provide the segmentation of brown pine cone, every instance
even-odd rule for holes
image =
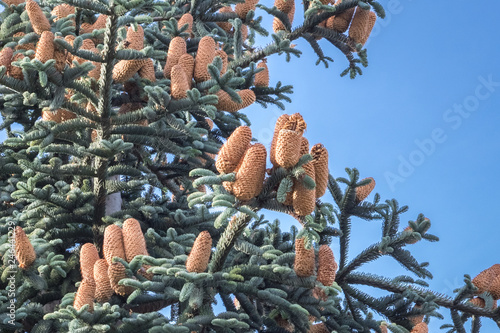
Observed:
[[[248,12],[251,10],[255,11],[256,7],[257,3],[258,5],[259,0],[245,0],[245,2],[236,4],[235,9],[235,11],[239,17],[243,20],[245,20]]]
[[[365,33],[360,41],[361,44],[364,45],[368,39],[371,33],[376,22],[377,16],[375,12],[371,12],[370,10],[367,27]]]
[[[315,171],[316,191],[316,198],[320,198],[325,194],[328,183],[329,174],[328,163],[328,152],[326,148],[321,144],[315,144],[311,150],[311,154],[313,157],[313,163]]]
[[[355,7],[348,9],[342,13],[338,15],[330,17],[327,21],[326,26],[329,29],[335,30],[336,31],[342,33],[346,32],[349,27],[350,24],[355,11]],[[343,0],[336,0],[338,1],[334,4],[336,5],[340,4]]]
[[[15,229],[15,254],[16,258],[19,263],[19,268],[26,269],[32,265],[36,258],[36,253],[33,246],[21,226],[17,226]]]
[[[197,237],[194,243],[186,262],[186,268],[188,272],[194,272],[199,273],[204,272],[207,268],[209,261],[211,253],[212,244],[212,240],[211,236],[208,231],[202,231]]]
[[[202,82],[211,79],[207,66],[212,63],[215,57],[215,42],[213,38],[209,36],[205,36],[199,41],[197,53],[195,59],[194,78],[196,82]]]
[[[186,41],[181,37],[174,37],[171,41],[169,45],[166,62],[164,69],[164,74],[165,78],[171,78],[171,73],[173,66],[177,65],[181,56],[187,53],[186,45]]]
[[[335,280],[337,270],[338,266],[335,260],[333,252],[328,245],[325,244],[320,246],[318,254],[318,265],[317,280],[326,286],[331,286]]]
[[[259,143],[257,143],[249,147],[246,152],[241,165],[236,175],[236,179],[232,187],[232,190],[236,198],[242,201],[246,201],[252,199],[260,193],[262,189],[265,176],[267,153],[265,146]]]
[[[68,111],[64,109],[57,109],[57,110],[53,112],[49,110],[42,110],[42,120],[47,121],[55,121],[56,123],[60,123],[71,119],[75,119],[76,118],[76,114],[70,111]]]
[[[276,122],[270,150],[270,158],[271,162],[275,167],[278,166],[275,155],[276,155],[276,151],[277,141],[279,134],[280,130],[281,130],[288,120],[290,116],[286,114],[283,114],[278,118]]]
[[[118,226],[113,224],[108,226],[105,228],[103,246],[103,253],[106,260],[109,266],[111,266],[113,257],[118,257],[126,260],[126,258],[124,246],[122,229]]]
[[[34,32],[40,35],[45,31],[50,31],[51,26],[47,18],[40,7],[35,1],[31,0],[26,0],[26,10]]]
[[[127,49],[142,50],[144,47],[144,32],[143,28],[139,25],[137,25],[137,29],[136,27],[135,31],[133,26],[128,27],[127,31],[126,40]]]
[[[222,90],[219,90],[216,94],[218,97],[218,103],[215,105],[217,109],[221,111],[236,112],[249,106],[255,102],[256,98],[255,94],[252,90],[248,89],[244,89],[237,92],[237,94],[242,98],[242,103],[238,103],[232,100],[229,94]]]
[[[68,4],[62,4],[55,6],[51,12],[52,16],[53,15],[57,17],[54,19],[55,22],[72,14],[75,14],[75,7],[72,6]]]
[[[294,270],[297,276],[302,277],[308,277],[314,274],[315,262],[315,256],[314,249],[312,246],[308,249],[305,248],[305,238],[300,238],[295,240],[295,251]]]
[[[311,325],[309,331],[307,332],[312,333],[330,333],[330,330],[328,330],[324,323],[319,323],[317,324]]]
[[[126,272],[126,268],[120,262],[116,262],[108,265],[108,274],[111,288],[118,294],[122,296],[128,295],[134,291],[134,288],[122,285],[119,285],[119,281],[123,279],[127,278]]]
[[[187,92],[190,88],[190,85],[188,81],[187,76],[180,64],[173,66],[171,76],[171,95],[173,99],[180,99],[187,98]]]
[[[366,199],[373,190],[376,184],[374,179],[371,177],[369,177],[362,180],[371,179],[371,182],[365,185],[356,188],[356,203],[359,203]]]
[[[273,30],[276,34],[278,31],[285,30],[286,30],[284,24],[279,19],[275,17],[273,21]],[[294,16],[295,10],[295,2],[291,0],[286,0],[291,2],[292,6],[291,10],[288,13],[287,11],[287,15],[291,26],[293,23]]]
[[[351,25],[349,29],[349,37],[357,43],[361,43],[361,42],[365,36],[368,27],[370,11],[362,8],[358,6],[354,15]]]
[[[186,76],[189,86],[188,90],[191,86],[192,81],[194,73],[195,60],[194,59],[191,55],[186,53],[181,56],[178,61],[178,65],[180,65],[183,69],[186,75]]]
[[[108,275],[108,265],[105,259],[100,259],[95,262],[94,267],[94,279],[96,284],[95,297],[96,301],[100,303],[104,303],[109,301],[114,292],[115,291],[111,288],[110,279]]]
[[[98,252],[94,244],[90,243],[86,243],[81,247],[80,254],[80,261],[81,275],[83,280],[88,279],[94,279],[94,265],[96,261],[100,259]]]
[[[87,304],[89,305],[88,310],[89,312],[93,312],[93,303],[95,295],[96,287],[95,281],[93,279],[84,279],[82,280],[75,296],[73,307],[77,310],[80,310],[80,308]]]
[[[138,73],[141,78],[149,80],[151,82],[156,82],[155,67],[152,59],[148,58],[149,59],[144,59],[146,60],[143,66],[139,69]]]
[[[222,62],[222,68],[220,72],[221,75],[225,74],[227,70],[228,62],[228,56],[226,52],[222,50],[218,50],[215,52],[215,56],[219,56],[221,58]]]
[[[227,22],[216,22],[217,25],[222,28],[225,32],[229,33],[233,27],[231,23]],[[218,11],[221,13],[229,13],[233,12],[231,6],[225,6],[227,7],[223,7]]]
[[[191,35],[192,33],[193,20],[193,16],[189,13],[184,13],[178,21],[177,23],[178,29],[182,28],[185,24],[188,24],[188,28],[183,32],[185,32]]]
[[[303,184],[302,178],[300,179],[294,184],[293,193],[293,207],[296,214],[300,216],[310,215],[314,210],[316,206],[316,189],[307,189]],[[303,166],[306,175],[310,176],[314,181],[315,177],[315,171],[313,163],[309,162],[304,165]]]
[[[500,264],[494,264],[494,265],[485,270],[480,273],[474,278],[473,277],[472,282],[478,289],[475,294],[480,294],[486,291],[491,292],[491,286],[493,282],[500,274]]]
[[[241,126],[236,128],[230,136],[227,141],[221,148],[218,154],[218,157],[216,161],[216,167],[219,173],[224,174],[230,173],[234,171],[242,159],[245,154],[246,150],[249,148],[252,137],[252,133],[250,128],[246,126]]]
[[[9,47],[4,47],[0,52],[0,66],[5,66],[7,70],[7,72],[9,71],[11,66],[13,54],[14,51]]]
[[[118,83],[122,83],[132,78],[141,68],[147,64],[149,59],[137,59],[135,60],[120,60],[115,66],[113,70],[113,80]]]
[[[124,246],[126,257],[127,262],[130,262],[135,256],[140,255],[149,255],[147,250],[146,243],[139,221],[133,218],[128,218],[123,224],[122,230]]]
[[[429,332],[427,324],[424,322],[422,322],[414,326],[411,332],[412,333],[427,333]]]
[[[254,86],[259,87],[268,87],[269,85],[269,72],[268,67],[265,61],[262,61],[258,63],[257,68],[264,68],[264,70],[260,72],[255,75],[254,84]]]

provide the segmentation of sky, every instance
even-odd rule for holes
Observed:
[[[440,237],[439,243],[420,242],[410,247],[418,261],[428,261],[435,278],[429,282],[432,290],[451,295],[452,290],[463,286],[463,274],[475,275],[494,264],[500,263],[496,237],[500,232],[496,207],[499,197],[495,182],[500,153],[500,132],[496,129],[500,121],[500,48],[498,41],[500,2],[483,0],[472,4],[465,0],[448,1],[381,0],[387,12],[387,19],[378,21],[367,44],[369,65],[361,76],[353,80],[338,75],[349,65],[340,52],[325,41],[319,41],[325,53],[336,60],[327,70],[323,65],[315,66],[316,56],[304,40],[294,42],[303,53],[300,58],[287,63],[284,56],[275,55],[268,58],[272,86],[279,80],[294,87],[291,104],[286,104],[286,114],[301,112],[308,125],[306,135],[311,145],[322,142],[329,150],[331,174],[336,177],[345,176],[345,167],[357,167],[362,177],[373,177],[376,181],[375,191],[385,200],[394,198],[411,209],[402,216],[402,226],[422,213],[432,221],[430,232]],[[245,110],[251,121],[254,137],[269,147],[276,118],[283,113],[276,107],[263,108],[255,104]],[[350,254],[355,255],[380,238],[380,223],[354,220]],[[366,271],[393,276],[408,273],[385,259],[362,268]],[[439,326],[450,322],[449,317],[442,321],[432,319],[430,327],[432,332],[439,332]],[[485,319],[482,332],[498,331],[497,326]],[[291,222],[291,217],[279,216],[284,223]],[[333,201],[327,192],[322,201]],[[331,246],[338,255],[338,244]]]
[[[305,135],[311,144],[323,143],[329,151],[330,171],[334,177],[346,176],[345,167],[357,167],[362,178],[373,177],[376,181],[375,191],[385,199],[396,198],[401,205],[408,205],[410,210],[401,217],[402,227],[422,213],[431,220],[432,226],[429,232],[441,238],[438,243],[420,242],[409,248],[419,261],[429,261],[434,278],[429,281],[431,289],[451,296],[454,289],[463,286],[463,274],[473,277],[483,270],[500,261],[496,237],[500,232],[496,206],[500,197],[495,181],[500,153],[500,132],[496,129],[500,121],[500,48],[498,41],[500,1],[482,1],[473,5],[465,1],[443,1],[381,0],[387,14],[386,20],[378,20],[367,44],[369,65],[361,76],[353,80],[338,75],[347,67],[347,61],[339,51],[324,41],[319,42],[326,54],[336,61],[326,70],[323,65],[315,66],[316,56],[304,40],[294,42],[303,55],[287,64],[284,56],[268,57],[271,85],[279,81],[295,86],[291,104],[287,104],[285,113],[301,112],[308,125]],[[269,146],[275,120],[282,113],[276,106],[264,110],[257,105],[247,109],[255,137]],[[353,224],[350,253],[354,256],[381,237],[381,223],[356,220]],[[364,271],[393,276],[409,273],[387,258],[364,267]],[[430,326],[431,332],[439,332],[439,325],[452,322],[447,315],[446,320],[433,319]],[[483,321],[483,332],[498,331],[498,327],[489,319]],[[327,193],[322,201],[334,201]],[[285,216],[279,216],[284,223],[291,220]],[[338,244],[334,243],[332,247],[338,255]]]

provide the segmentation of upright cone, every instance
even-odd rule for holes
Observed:
[[[190,88],[190,83],[189,85],[188,79],[184,70],[181,65],[177,64],[178,65],[173,66],[171,74],[171,95],[173,99],[180,99],[187,98],[187,92]]]
[[[264,68],[264,70],[260,72],[255,75],[254,85],[257,87],[268,87],[269,85],[269,71],[267,65],[265,61],[262,61],[258,63],[257,68]]]
[[[198,82],[202,82],[211,79],[207,66],[214,60],[215,56],[215,42],[213,38],[209,36],[204,36],[200,41],[198,45],[198,50],[195,58],[194,79]]]
[[[113,290],[118,294],[122,296],[126,296],[133,292],[133,288],[118,284],[120,280],[127,278],[126,269],[121,262],[117,262],[109,265],[108,268],[108,274],[110,281],[110,285]]]
[[[130,262],[135,256],[140,255],[149,255],[146,246],[146,242],[139,221],[133,218],[128,218],[123,224],[122,232],[123,236],[124,246],[126,257],[127,262]]]
[[[362,180],[370,179],[372,181],[371,182],[365,185],[356,188],[356,203],[359,203],[366,199],[375,187],[375,181],[372,177],[369,177]]]
[[[248,89],[244,89],[237,92],[243,102],[239,103],[233,101],[229,94],[222,90],[219,90],[216,94],[218,97],[218,103],[215,105],[217,109],[221,111],[236,112],[249,106],[255,102],[256,98],[255,94],[252,90]]]
[[[118,226],[113,224],[106,227],[104,234],[103,249],[104,256],[109,266],[111,266],[113,257],[119,257],[126,260],[123,238],[122,229]]]
[[[326,148],[321,144],[317,144],[312,147],[310,154],[313,156],[313,163],[315,171],[316,193],[316,198],[320,198],[325,194],[328,183],[329,174],[328,163],[328,152]]]
[[[230,173],[234,171],[238,165],[245,154],[246,150],[249,148],[252,137],[252,133],[250,128],[246,126],[241,126],[235,129],[230,136],[227,141],[222,147],[219,152],[216,162],[216,167],[219,173]]]
[[[94,265],[96,261],[100,259],[98,252],[94,244],[90,243],[86,243],[81,247],[80,254],[80,264],[82,279],[94,279]]]
[[[428,326],[425,322],[422,322],[414,326],[411,332],[412,333],[429,333]]]
[[[261,192],[265,176],[267,153],[265,146],[259,143],[257,143],[248,148],[243,159],[241,166],[240,166],[236,175],[236,179],[232,187],[233,194],[240,200],[245,201],[252,199]]]
[[[258,5],[259,0],[246,0],[242,3],[238,3],[235,7],[235,11],[242,20],[246,20],[245,19],[247,15],[250,10],[254,10],[255,11],[257,3]],[[288,1],[292,1],[294,0],[290,0]]]
[[[105,259],[100,259],[95,262],[94,267],[94,278],[96,286],[95,294],[95,298],[97,302],[102,303],[108,302],[114,292],[111,287],[110,280],[108,274],[108,265]]]
[[[82,280],[75,296],[73,307],[78,310],[85,305],[89,305],[88,310],[89,312],[93,312],[93,305],[96,287],[95,281],[93,279],[84,279]]]
[[[335,280],[337,270],[338,266],[335,260],[333,252],[328,245],[324,244],[325,245],[321,245],[318,254],[318,263],[317,280],[326,286],[331,286]]]
[[[22,228],[23,227],[17,226],[15,229],[15,247],[16,259],[18,260],[20,268],[25,269],[32,265],[36,258],[36,254],[34,248],[29,239]]]
[[[193,272],[200,273],[204,272],[207,268],[211,253],[212,244],[212,240],[211,236],[208,231],[202,231],[197,237],[194,243],[186,262],[186,268],[188,272]]]
[[[49,60],[54,58],[54,35],[52,32],[48,31],[43,31],[36,47],[35,59],[37,59],[41,62],[44,63]]]
[[[193,18],[193,16],[189,13],[184,13],[178,21],[178,29],[182,28],[185,24],[188,24],[188,26],[186,30],[184,32],[191,34],[192,34]]]
[[[34,32],[40,35],[45,31],[50,31],[51,26],[48,20],[39,5],[35,1],[31,0],[26,0],[26,10]]]
[[[171,41],[169,45],[166,62],[164,69],[164,77],[171,79],[171,73],[173,66],[177,65],[180,57],[187,53],[186,45],[186,41],[181,37],[174,37]]]
[[[358,6],[354,15],[351,25],[349,29],[349,37],[357,43],[361,43],[361,42],[365,36],[368,27],[370,11],[362,8]]]
[[[270,158],[271,162],[275,167],[280,165],[277,164],[275,154],[276,156],[276,149],[277,141],[279,134],[280,131],[288,120],[290,116],[286,114],[283,114],[278,118],[276,122],[270,150]]]
[[[306,249],[304,243],[305,245],[305,238],[300,238],[295,240],[295,251],[294,270],[297,276],[302,277],[308,277],[314,274],[315,261],[315,257],[314,248]]]

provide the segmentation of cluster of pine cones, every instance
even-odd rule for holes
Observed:
[[[127,278],[125,266],[121,263],[112,261],[112,257],[118,257],[128,262],[138,255],[148,255],[145,239],[141,229],[140,224],[136,219],[130,218],[123,223],[123,229],[116,225],[111,225],[105,228],[103,247],[104,259],[100,259],[98,252],[94,244],[88,243],[84,244],[81,248],[80,255],[80,263],[82,280],[75,296],[74,305],[75,309],[80,309],[84,305],[89,305],[88,311],[92,312],[94,299],[100,303],[108,302],[114,292],[123,296],[133,293],[133,288],[118,284],[121,279]],[[144,266],[137,272],[148,279],[152,279],[152,274],[146,273],[148,267]]]

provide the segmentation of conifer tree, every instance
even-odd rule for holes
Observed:
[[[341,74],[355,78],[367,64],[365,44],[378,16],[383,19],[384,9],[374,0],[313,1],[276,0],[273,6],[256,0],[193,0],[189,1],[115,0],[4,0],[0,20],[0,110],[7,137],[0,145],[0,332],[291,332],[426,332],[430,317],[440,317],[438,307],[450,308],[453,321],[449,331],[465,332],[464,324],[471,318],[472,332],[479,332],[481,316],[500,320],[494,308],[500,295],[500,271],[495,265],[472,280],[466,275],[465,284],[453,299],[428,290],[424,279],[433,276],[406,248],[420,240],[437,241],[437,237],[428,233],[430,222],[422,213],[406,227],[400,225],[401,215],[408,209],[393,199],[382,201],[378,193],[368,200],[375,186],[374,178],[361,179],[357,169],[346,169],[347,177],[329,175],[327,146],[306,140],[307,114],[283,114],[277,121],[271,148],[254,141],[245,108],[255,103],[284,109],[293,88],[273,78],[273,70],[266,65],[266,57],[285,55],[286,60],[301,53],[291,42],[303,37],[317,54],[319,63],[327,65],[333,59],[325,55],[320,44],[332,46],[347,58],[348,66]],[[352,219],[374,220],[383,227],[380,241],[349,257]],[[390,256],[412,275],[382,276],[358,272],[358,268],[383,256]],[[287,213],[294,226],[283,231],[279,221],[267,221],[266,210]],[[388,293],[378,299],[365,292],[362,286],[375,287]],[[255,45],[256,33],[269,39],[267,45]],[[331,242],[340,242],[340,253],[332,252]]]

